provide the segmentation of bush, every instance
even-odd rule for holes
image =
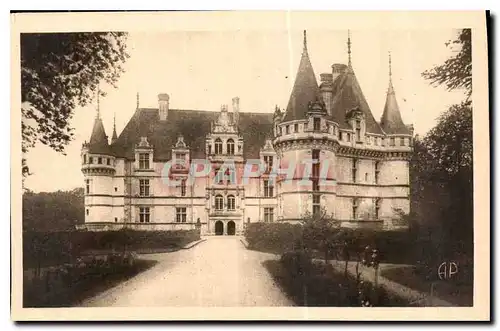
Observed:
[[[244,234],[250,249],[252,249],[280,254],[290,251],[301,245],[302,237],[302,226],[298,224],[282,223],[268,223],[260,222],[258,223],[251,223],[247,224]]]
[[[310,273],[312,266],[312,260],[310,255],[303,250],[294,250],[296,251],[291,251],[283,254],[280,260],[284,268],[289,272],[292,277],[304,277]]]

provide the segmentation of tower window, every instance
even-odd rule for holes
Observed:
[[[235,151],[235,147],[234,140],[232,139],[228,139],[227,142],[227,154],[232,155],[234,155]]]
[[[83,156],[83,163],[86,164],[87,162],[87,156],[85,153]]]
[[[352,219],[357,219],[358,204],[358,200],[357,198],[353,198],[352,205]]]
[[[402,136],[400,139],[400,146],[404,146],[405,144],[405,140]]]
[[[314,195],[313,193],[313,202],[313,215],[319,215],[320,213],[321,206],[320,205],[320,194],[315,193]]]
[[[139,180],[140,192],[140,196],[146,197],[150,195],[150,183],[149,179],[141,179]]]
[[[343,137],[343,132],[339,131],[339,140],[342,141]]]
[[[286,127],[286,134],[289,134],[290,132],[290,127],[288,124]]]
[[[392,137],[390,139],[390,146],[395,146],[395,139],[396,138]]]
[[[116,217],[114,218],[115,222],[118,222],[118,218]]]
[[[320,162],[319,164],[320,158],[320,150],[315,149],[313,150],[312,151],[312,158],[314,163],[312,165],[312,174],[313,178],[318,178],[320,174]]]
[[[98,164],[102,164],[102,157],[98,157]]]
[[[320,131],[321,123],[321,119],[316,117],[313,120],[313,130],[316,131]]]
[[[235,210],[235,197],[232,195],[228,195],[227,200],[227,204],[228,210]]]
[[[380,163],[381,162],[377,161],[375,163],[375,184],[378,184],[379,182],[380,165]]]
[[[212,153],[211,148],[212,147],[209,143],[208,147],[208,151],[207,154],[211,154]]]
[[[89,209],[86,209],[86,214],[88,217],[89,213]]]
[[[139,169],[150,169],[149,156],[149,154],[147,153],[140,153],[139,156]]]
[[[294,131],[296,134],[299,130],[299,126],[296,122],[294,125]]]
[[[91,180],[87,179],[85,181],[86,190],[86,194],[90,194],[90,181]]]
[[[379,219],[380,215],[381,201],[380,197],[379,199],[378,197],[375,201],[375,219]]]
[[[274,208],[270,207],[265,207],[264,210],[264,221],[267,222],[273,222],[274,220]]]
[[[347,133],[347,142],[350,142],[351,141],[351,137],[350,133]]]
[[[218,210],[223,210],[223,197],[220,195],[216,195],[215,198],[215,209]]]
[[[89,157],[89,164],[93,164],[93,157]]]
[[[357,174],[357,170],[358,160],[356,159],[352,159],[352,182],[355,183],[356,183]]]
[[[139,219],[140,223],[149,223],[150,221],[150,208],[148,207],[140,207],[139,210]]]
[[[107,165],[109,166],[111,163],[111,159],[109,158],[105,159],[107,160]]]
[[[187,214],[186,207],[177,207],[176,210],[176,222],[179,223],[186,223],[187,218]]]
[[[215,141],[215,154],[222,154],[222,146],[223,148],[222,140],[219,138],[218,137]]]

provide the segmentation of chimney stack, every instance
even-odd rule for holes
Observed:
[[[320,76],[321,81],[320,88],[321,94],[326,107],[327,113],[332,116],[332,111],[331,107],[333,95],[333,91],[332,87],[333,83],[333,78],[332,74],[328,73],[324,73],[320,74]]]
[[[234,97],[232,98],[233,116],[233,120],[235,124],[238,124],[239,122],[239,97]]]
[[[163,121],[167,119],[169,107],[169,95],[165,93],[163,93],[158,95],[159,113],[160,120],[162,120]]]

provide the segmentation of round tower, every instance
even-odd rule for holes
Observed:
[[[94,229],[96,230],[103,229],[116,221],[113,216],[113,179],[115,172],[115,158],[108,143],[108,138],[98,111],[94,124],[91,136],[90,141],[83,144],[81,154],[82,166],[81,170],[84,175],[85,209],[85,227],[90,230]]]

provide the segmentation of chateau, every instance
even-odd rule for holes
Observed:
[[[232,99],[232,108],[223,105],[219,111],[171,109],[168,94],[158,94],[158,109],[140,108],[138,100],[136,112],[118,137],[115,125],[110,143],[98,112],[90,139],[82,145],[82,169],[85,179],[85,229],[96,230],[123,228],[154,230],[189,229],[200,227],[203,234],[240,234],[246,222],[294,222],[306,215],[325,211],[341,222],[342,226],[388,229],[396,227],[399,211],[409,212],[409,161],[411,156],[413,129],[403,123],[396,99],[390,72],[385,105],[380,123],[375,120],[355,75],[350,59],[350,37],[348,41],[348,64],[333,64],[330,72],[321,74],[319,86],[308,55],[306,35],[304,30],[304,46],[297,74],[286,109],[267,113],[240,111],[238,96]],[[209,166],[204,176],[191,177],[193,160],[205,160]],[[279,176],[272,176],[276,168],[283,170]],[[250,169],[253,176],[239,178]],[[263,171],[254,171],[253,164]],[[309,168],[304,160],[311,160]],[[234,166],[226,169],[228,162]]]

